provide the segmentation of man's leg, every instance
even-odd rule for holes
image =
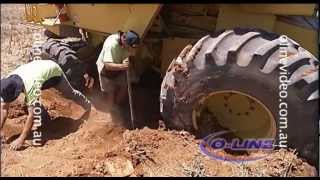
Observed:
[[[128,91],[127,86],[119,86],[119,90],[117,92],[115,99],[115,103],[118,105],[123,104],[126,99],[127,97],[128,99]]]
[[[117,79],[115,79],[117,87],[118,87],[118,90],[115,96],[115,103],[118,105],[122,104],[126,99],[127,97],[128,99],[128,88],[127,83],[128,83],[127,81],[126,74],[124,71],[124,73],[120,75]]]
[[[87,111],[91,109],[91,102],[79,91],[74,89],[69,82],[64,74],[63,74],[60,81],[59,82],[55,87],[56,89],[62,93],[64,97],[74,100],[75,102],[81,106]]]
[[[106,96],[106,102],[112,107],[115,103],[115,92],[117,91],[116,88],[116,83],[115,85],[114,80],[107,77],[102,74],[99,74],[99,77],[101,90]]]
[[[107,93],[107,103],[108,101],[111,106],[115,105],[115,99],[116,95],[115,97],[115,91],[111,91]]]

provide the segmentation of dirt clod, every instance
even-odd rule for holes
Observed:
[[[21,117],[22,116],[27,115],[28,112],[27,107],[20,99],[17,99],[17,100],[11,103],[10,103],[9,107],[8,118],[12,119]]]

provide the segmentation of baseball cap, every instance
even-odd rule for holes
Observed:
[[[127,32],[126,33],[126,42],[129,46],[134,47],[134,46],[139,44],[140,43],[140,39],[139,35],[135,32],[131,30]]]
[[[23,90],[23,82],[21,78],[17,75],[12,75],[6,78],[2,79],[1,80],[0,95],[4,103],[5,102],[11,102],[15,100],[20,94]]]

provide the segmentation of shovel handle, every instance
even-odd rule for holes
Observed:
[[[127,70],[126,71],[127,81],[128,93],[129,99],[130,111],[131,119],[132,129],[134,129],[134,122],[135,118],[134,113],[133,103],[132,94],[132,90],[131,83],[130,72],[129,67],[130,69],[130,57],[128,58],[129,60],[128,64],[129,63],[128,67],[129,66]]]

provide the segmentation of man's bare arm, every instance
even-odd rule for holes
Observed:
[[[1,103],[1,130],[3,128],[5,121],[7,117],[9,105],[9,103]]]
[[[28,116],[23,128],[23,129],[19,137],[14,141],[10,144],[10,149],[15,150],[17,150],[21,148],[31,129],[33,125],[33,111],[34,107],[33,106],[29,106],[28,109]]]
[[[1,121],[0,128],[1,138],[4,138],[3,127],[5,123],[8,113],[9,105],[9,103],[7,103],[1,102]]]
[[[33,125],[33,113],[34,107],[32,106],[28,106],[28,116],[23,128],[22,132],[19,137],[20,138],[24,140],[25,140]]]
[[[126,63],[119,64],[113,63],[104,63],[105,69],[109,71],[123,71],[128,69],[128,64]]]

